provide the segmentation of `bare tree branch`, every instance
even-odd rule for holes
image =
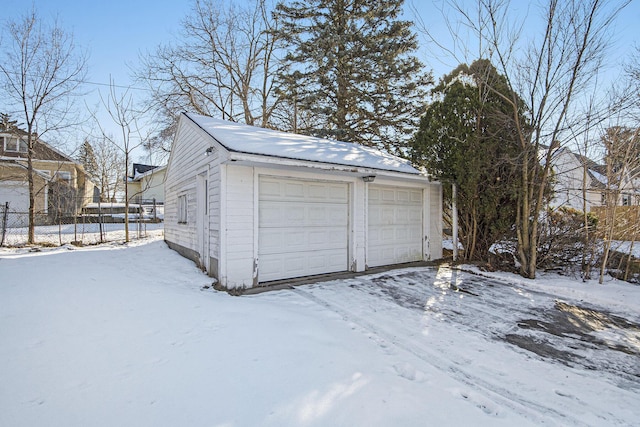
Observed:
[[[0,87],[6,101],[23,117],[27,133],[27,170],[29,185],[29,222],[28,243],[35,243],[35,200],[36,190],[34,186],[33,152],[37,139],[46,133],[69,125],[74,97],[81,94],[80,89],[86,78],[87,56],[76,48],[72,34],[67,32],[55,20],[50,26],[43,23],[34,9],[20,19],[7,21],[4,33],[7,40],[2,47],[2,57],[0,61]]]

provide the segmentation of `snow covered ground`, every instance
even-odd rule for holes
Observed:
[[[550,275],[531,282],[506,274],[485,277],[444,267],[403,269],[237,298],[210,289],[211,280],[190,262],[169,249],[158,237],[126,244],[112,244],[80,248],[68,246],[31,253],[15,249],[0,249],[0,426],[271,426],[578,425],[638,425],[640,414],[640,287],[615,281],[586,284]]]

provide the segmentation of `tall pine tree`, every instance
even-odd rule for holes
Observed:
[[[91,177],[96,178],[99,176],[99,170],[97,161],[94,150],[92,146],[88,140],[85,140],[81,146],[76,160],[82,164],[85,170]]]
[[[275,14],[278,20],[282,37],[290,51],[285,58],[278,80],[281,95],[295,106],[294,111],[312,116],[315,120],[312,128],[295,127],[297,132],[384,148],[392,152],[401,153],[407,137],[415,128],[426,86],[432,82],[431,74],[423,71],[423,65],[413,54],[417,49],[417,37],[411,30],[412,23],[399,19],[404,0],[306,0],[280,2],[276,7]]]
[[[4,113],[0,113],[0,131],[8,133],[16,133],[19,129],[17,120],[12,120],[9,114]]]

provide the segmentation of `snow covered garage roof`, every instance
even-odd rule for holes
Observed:
[[[298,160],[320,162],[341,165],[375,169],[414,174],[421,173],[406,160],[376,149],[352,143],[344,142],[289,133],[256,127],[190,113],[183,113],[229,151]]]

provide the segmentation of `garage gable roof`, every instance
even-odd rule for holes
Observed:
[[[266,129],[213,118],[206,116],[189,113],[183,113],[191,120],[228,150],[234,152],[290,159],[359,167],[414,174],[421,173],[406,160],[377,149],[356,144]]]

